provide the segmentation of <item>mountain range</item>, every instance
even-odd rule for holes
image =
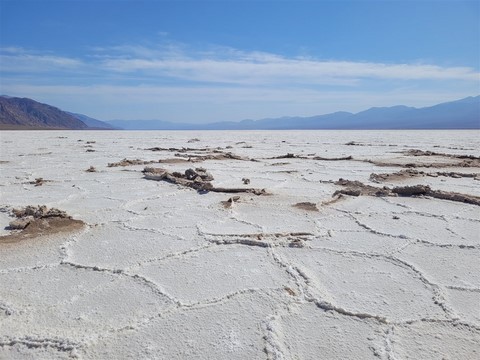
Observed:
[[[111,125],[128,130],[279,130],[308,129],[414,129],[480,129],[480,96],[476,96],[439,104],[431,107],[417,108],[404,106],[382,107],[376,107],[357,113],[339,112],[309,117],[292,117],[270,118],[258,120],[245,120],[238,122],[219,122],[203,124],[176,123],[158,120],[116,120],[106,121]]]
[[[418,108],[404,106],[382,107],[375,107],[358,113],[342,112],[306,117],[292,117],[270,118],[258,120],[245,120],[238,122],[219,122],[202,124],[179,123],[157,120],[118,120],[102,121],[80,114],[64,111],[50,105],[37,102],[31,99],[6,96],[0,96],[0,129],[40,129],[109,130],[119,129],[132,130],[283,130],[306,129],[352,129],[356,130],[369,129],[480,129],[480,96],[470,97],[455,101],[442,103],[434,106]]]

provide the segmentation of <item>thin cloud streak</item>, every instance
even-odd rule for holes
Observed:
[[[426,64],[391,64],[347,61],[325,61],[306,58],[288,58],[273,54],[258,52],[244,52],[233,49],[220,49],[216,52],[188,52],[180,46],[172,44],[152,49],[140,46],[120,46],[109,48],[96,48],[82,60],[48,54],[39,54],[13,47],[1,49],[0,61],[2,65],[2,72],[46,72],[58,70],[81,70],[101,75],[114,74],[139,74],[149,78],[168,78],[192,82],[233,84],[246,85],[251,84],[268,86],[282,83],[289,84],[356,86],[363,80],[445,80],[480,81],[480,74],[470,67],[444,67]]]
[[[359,111],[372,106],[388,106],[400,104],[419,107],[478,94],[480,74],[470,67],[447,67],[425,64],[391,64],[313,59],[306,57],[288,57],[262,52],[247,52],[232,48],[218,47],[197,51],[172,42],[150,47],[135,45],[89,48],[87,53],[75,58],[16,47],[0,48],[0,93],[13,96],[28,97],[72,111],[103,119],[121,118],[142,119],[163,119],[173,121],[190,121],[193,113],[201,121],[241,120],[247,118],[317,115],[340,110]]]
[[[4,47],[0,49],[0,55],[1,73],[15,72],[34,73],[47,73],[52,71],[65,70],[76,70],[86,65],[81,60],[73,58],[60,56],[48,53],[39,53],[18,47]]]
[[[251,61],[199,59],[164,59],[160,60],[138,59],[110,59],[103,62],[102,66],[112,71],[123,72],[131,72],[142,71],[146,74],[165,76],[208,82],[237,83],[273,83],[291,81],[298,83],[328,83],[333,82],[347,84],[352,84],[364,78],[377,79],[420,80],[457,80],[476,81],[480,80],[480,74],[467,67],[457,67],[443,68],[439,66],[431,65],[390,64],[326,61],[318,61],[295,59],[277,59],[269,61]]]
[[[456,80],[479,81],[480,74],[470,67],[444,67],[428,64],[391,64],[364,62],[324,60],[302,57],[289,58],[276,54],[255,51],[248,52],[226,47],[218,47],[205,51],[191,51],[181,44],[169,43],[158,47],[130,46],[111,47],[112,56],[102,61],[102,66],[111,71],[124,72],[143,72],[150,75],[165,76],[208,82],[235,83],[277,83],[286,81],[300,83],[319,83],[342,82],[346,85],[355,84],[361,79],[435,80]],[[109,48],[104,48],[102,52],[107,53]]]

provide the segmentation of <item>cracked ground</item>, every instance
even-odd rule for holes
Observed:
[[[0,147],[0,359],[458,359],[480,358],[480,174],[478,133],[462,131],[437,132],[377,131],[242,132],[2,131]],[[22,230],[11,230],[8,226],[13,219],[13,210],[31,205],[60,209],[85,226],[49,232],[49,222],[37,234],[30,228],[28,237],[22,238]],[[208,188],[199,179],[183,180],[184,171],[202,167],[214,178]],[[170,181],[142,173],[146,165],[170,173]]]

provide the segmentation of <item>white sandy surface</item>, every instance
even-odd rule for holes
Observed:
[[[480,359],[480,206],[428,197],[346,196],[331,203],[333,193],[343,188],[335,183],[339,178],[355,180],[371,186],[429,185],[431,189],[480,196],[480,181],[472,177],[413,177],[399,181],[371,182],[370,174],[395,173],[409,163],[455,163],[456,158],[441,155],[412,157],[404,153],[413,148],[442,154],[480,156],[480,133],[476,131],[291,131],[261,132],[1,131],[0,136],[0,236],[10,234],[11,209],[29,205],[53,206],[86,223],[83,230],[0,244],[0,359],[449,359]],[[212,174],[214,187],[265,189],[270,195],[259,196],[249,193],[202,192],[163,181],[146,180],[141,172],[146,165],[183,173],[188,168],[202,167]],[[149,151],[150,147],[189,149],[188,154],[205,154],[194,150],[210,148],[256,160],[215,160],[112,167],[106,165],[125,159],[155,160],[179,158],[178,151]],[[447,166],[443,168],[429,167],[418,169],[427,172],[445,171],[479,174],[480,168]],[[316,212],[292,205],[309,202],[319,208]],[[314,156],[333,158],[352,156],[352,160],[313,160]],[[273,159],[290,153],[307,158]],[[30,183],[40,177],[47,181],[40,187]],[[236,195],[231,207],[221,203]],[[378,167],[374,161],[391,164]],[[84,171],[94,165],[96,172]]]

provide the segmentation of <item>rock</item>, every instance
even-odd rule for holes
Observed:
[[[229,208],[233,206],[232,205],[240,199],[240,196],[232,196],[234,197],[230,197],[227,201],[223,201],[221,202],[225,208]]]
[[[9,228],[13,230],[22,230],[26,228],[30,223],[30,222],[34,220],[35,219],[31,216],[27,216],[27,217],[20,218],[12,221],[9,224]]]
[[[188,180],[192,180],[198,176],[198,174],[192,169],[187,169],[185,172],[185,176]]]
[[[52,217],[70,218],[65,212],[55,208],[48,209],[45,205],[36,207],[32,206],[28,206],[22,209],[13,209],[12,211],[14,215],[18,218],[33,217],[34,219],[38,219]]]
[[[200,178],[200,179],[195,181],[206,181],[206,182],[214,180],[213,176],[209,173],[208,173],[206,169],[199,167],[200,168],[195,168],[195,170],[191,169],[187,169],[185,172],[185,178],[189,180],[194,180],[198,178]]]
[[[30,181],[29,184],[32,184],[36,186],[42,186],[44,183],[50,181],[48,180],[44,180],[43,178],[39,177],[40,178],[35,178],[35,180],[34,181]]]
[[[416,185],[414,186],[396,187],[392,189],[392,192],[397,194],[401,196],[411,196],[426,195],[431,192],[431,188],[427,185]]]

